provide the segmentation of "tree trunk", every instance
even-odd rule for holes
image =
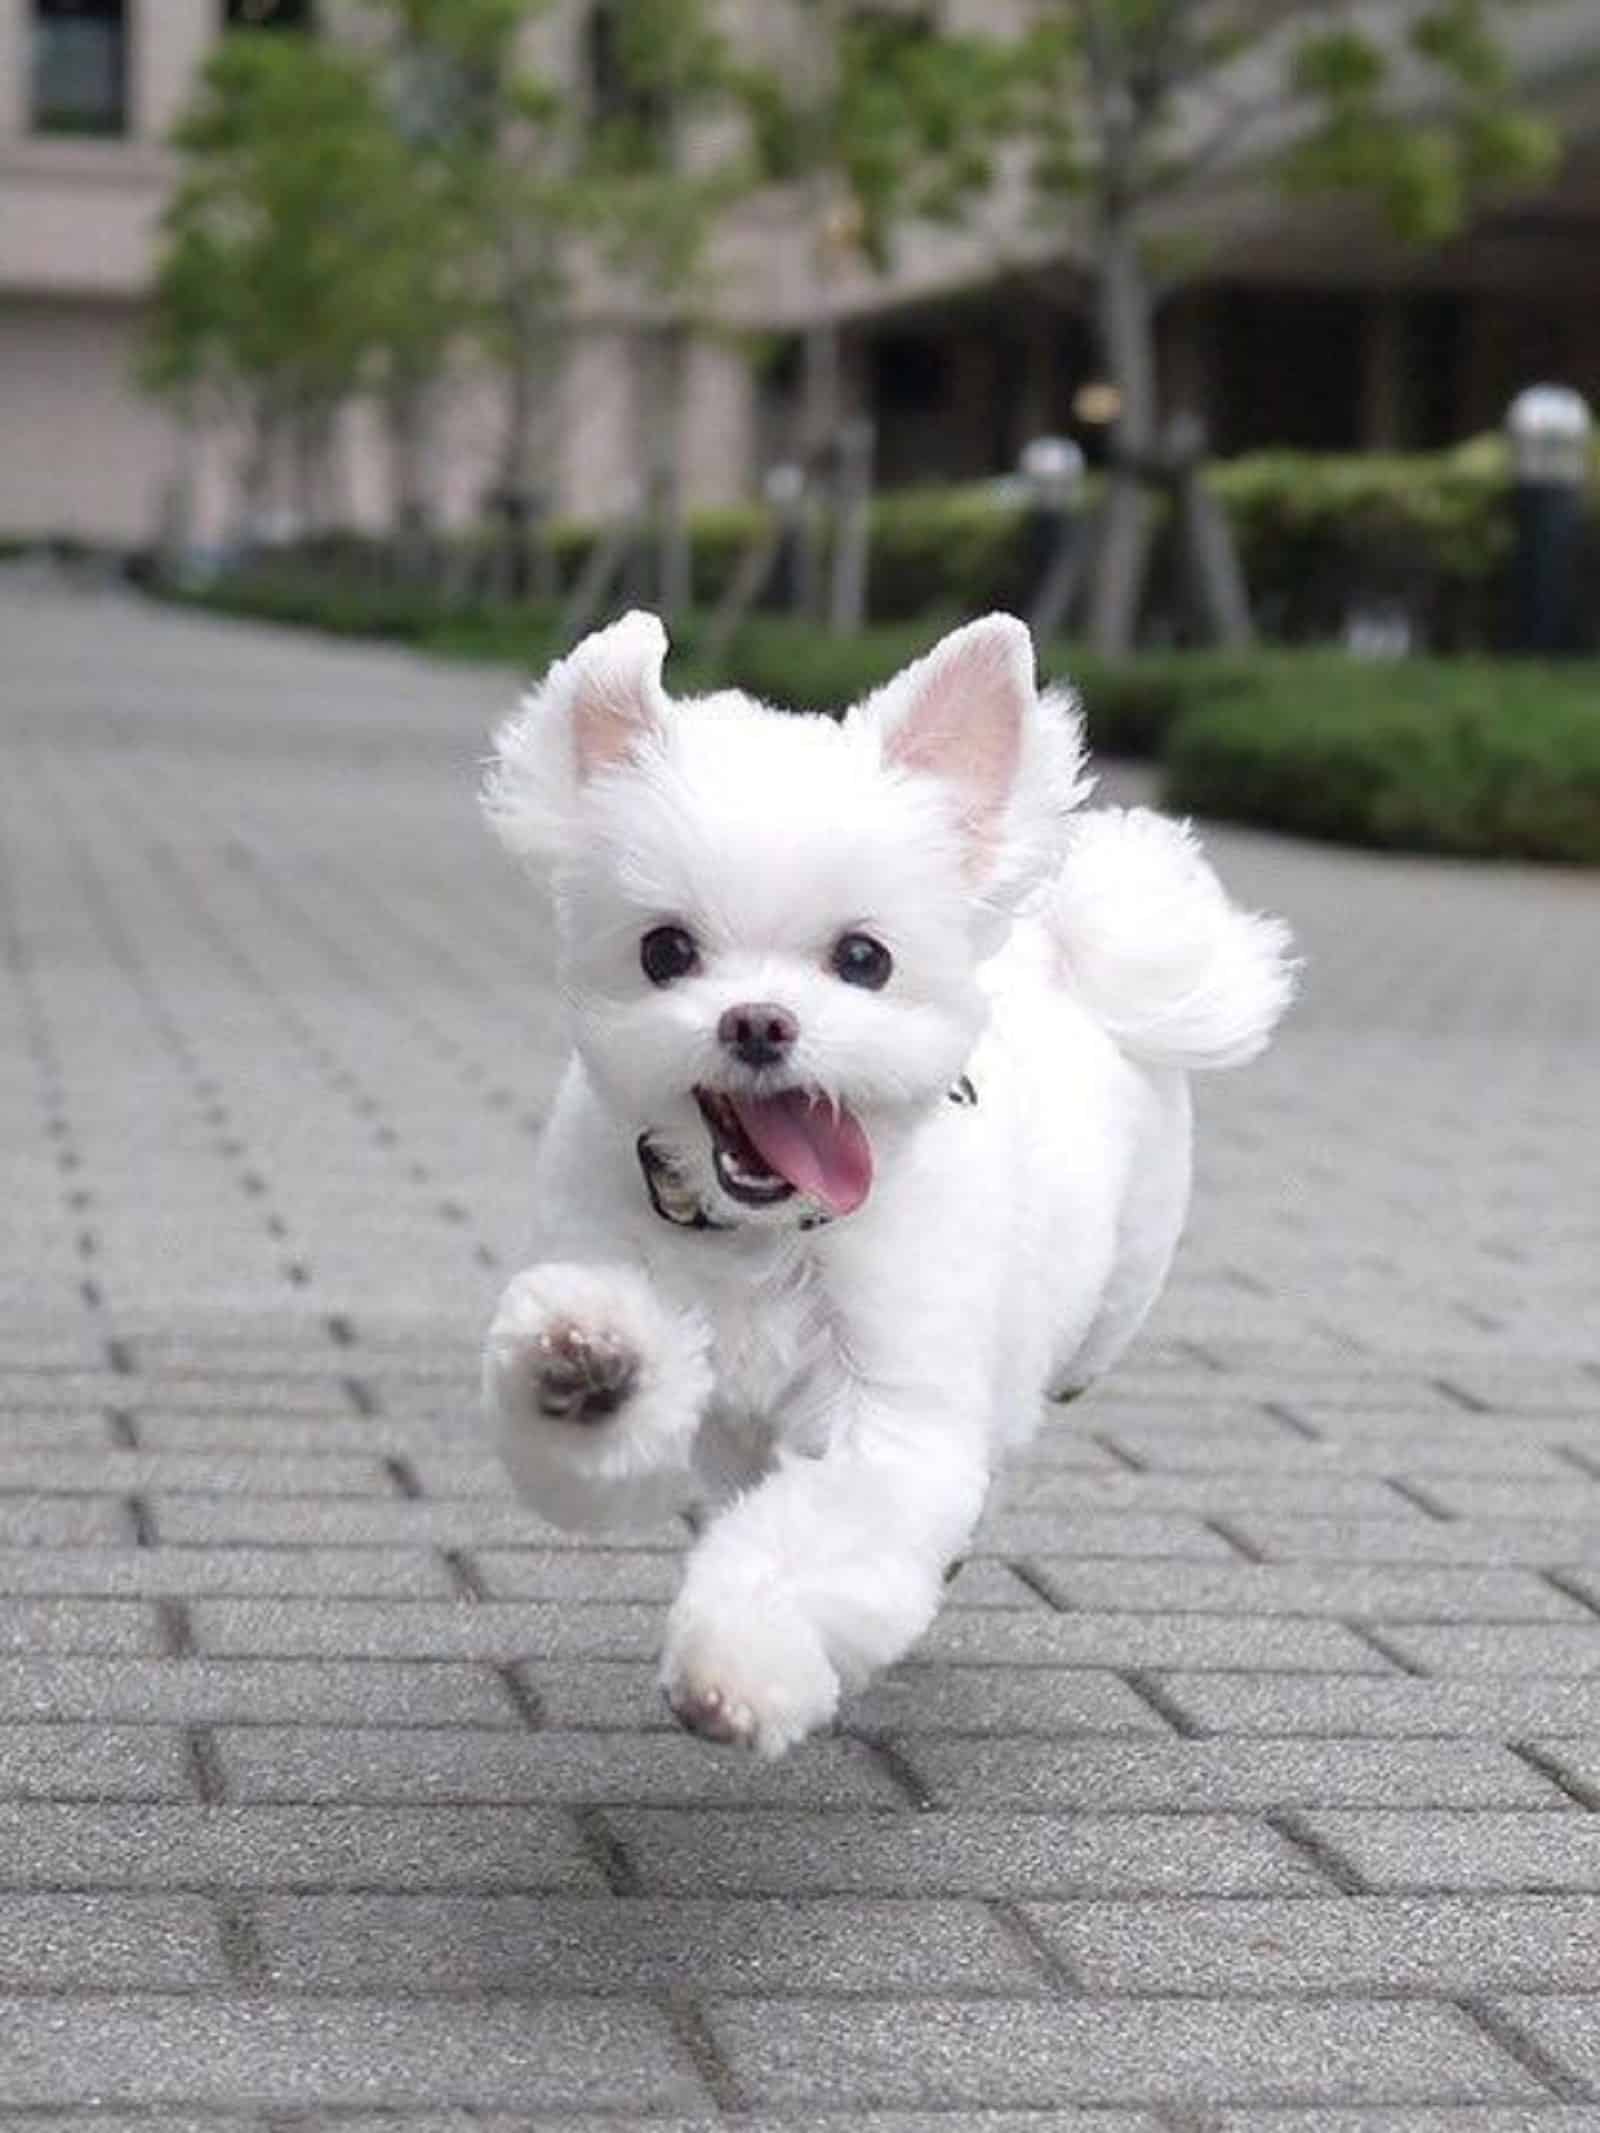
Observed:
[[[328,531],[332,515],[331,505],[334,488],[332,468],[339,409],[314,402],[301,410],[292,424],[291,440],[296,520],[301,541],[314,541]]]
[[[873,481],[874,428],[870,421],[859,417],[842,427],[838,437],[834,506],[834,541],[828,611],[828,630],[835,636],[851,635],[862,629],[866,618]]]
[[[794,605],[799,613],[819,619],[825,603],[825,560],[840,419],[840,328],[832,310],[825,272],[818,271],[818,314],[806,331],[803,346],[800,458],[807,477],[807,492],[799,514],[795,561]]]
[[[266,536],[279,432],[277,413],[263,392],[250,410],[247,420],[247,435],[239,469],[236,515],[232,535],[233,543],[248,553],[261,545]]]
[[[669,621],[685,613],[692,603],[692,561],[682,502],[682,452],[684,401],[687,381],[688,331],[676,321],[650,331],[641,350],[640,378],[644,389],[639,414],[639,453],[648,470],[648,498],[654,553],[654,599],[663,616]]]
[[[428,560],[431,511],[427,466],[431,406],[428,381],[420,376],[398,375],[390,380],[383,404],[391,473],[391,530],[395,566],[401,579],[410,582],[424,575]]]
[[[503,526],[501,582],[502,597],[549,596],[548,546],[538,527],[547,502],[539,476],[543,457],[540,416],[551,382],[553,366],[552,339],[544,308],[533,288],[525,282],[507,291],[505,312],[508,340],[505,416],[496,501]]]
[[[1148,276],[1131,228],[1110,228],[1102,235],[1097,265],[1096,320],[1103,361],[1121,402],[1113,443],[1117,461],[1149,461],[1156,447],[1158,418],[1154,308]],[[1090,600],[1090,636],[1095,651],[1104,656],[1122,656],[1133,650],[1149,553],[1150,530],[1142,483],[1130,464],[1114,464],[1102,513]]]

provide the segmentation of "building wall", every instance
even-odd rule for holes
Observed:
[[[174,440],[167,416],[135,392],[131,382],[138,340],[139,312],[130,304],[0,296],[0,533],[72,534],[97,540],[135,541],[149,534],[163,487],[176,466]]]
[[[1511,393],[1535,374],[1565,377],[1600,400],[1600,314],[1587,300],[1586,239],[1600,204],[1600,105],[1596,105],[1586,181],[1563,177],[1562,229],[1549,194],[1524,228],[1507,222],[1420,266],[1352,226],[1331,225],[1320,250],[1305,243],[1301,213],[1256,186],[1223,212],[1214,233],[1219,280],[1173,309],[1163,354],[1170,384],[1210,412],[1213,437],[1226,450],[1274,440],[1338,446],[1432,444],[1497,422]],[[0,531],[73,531],[103,539],[144,539],[182,458],[166,420],[132,386],[138,315],[175,166],[163,143],[222,24],[222,0],[129,0],[129,134],[123,139],[34,138],[28,131],[30,0],[0,0]],[[845,398],[880,417],[880,467],[891,481],[1001,472],[1038,427],[1069,427],[1073,394],[1095,369],[1082,319],[1032,305],[996,283],[997,227],[1024,228],[1020,191],[978,233],[910,232],[889,276],[849,270],[832,292],[846,320]],[[560,509],[606,516],[634,502],[653,412],[620,292],[595,290],[552,396],[543,452]],[[765,464],[794,450],[794,384],[782,362],[768,365],[760,386],[732,340],[706,338],[692,352],[682,430],[686,495],[705,503],[747,494]],[[763,334],[799,332],[815,307],[810,234],[801,202],[773,191],[743,208],[718,257],[717,304],[726,323]],[[439,507],[453,523],[475,515],[499,461],[500,392],[482,375],[455,379],[442,403],[435,458]],[[380,428],[368,408],[353,412],[339,440],[337,490],[357,524],[383,524],[390,486]],[[530,59],[572,80],[581,78],[588,0],[556,0],[530,36]],[[227,472],[238,448],[215,439],[203,454],[193,522],[199,538],[215,539],[228,524]],[[729,32],[780,64],[796,13],[720,0]],[[1002,29],[1022,0],[948,0],[951,26]],[[371,34],[360,0],[325,0],[320,18],[336,36]],[[1541,15],[1577,23],[1595,45],[1594,0],[1555,0]]]

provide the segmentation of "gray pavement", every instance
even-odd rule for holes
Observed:
[[[1197,1211],[1176,1279],[1136,1354],[1010,1477],[928,1647],[852,1712],[850,1733],[761,1769],[670,1732],[650,1684],[672,1544],[597,1550],[547,1532],[510,1501],[473,1418],[476,1337],[519,1252],[531,1141],[557,1053],[540,922],[474,820],[474,765],[508,677],[169,613],[15,574],[0,580],[0,1662],[0,2125],[26,2127],[486,2129],[849,2125],[866,2133],[1580,2133],[1600,2112],[1600,879],[1346,854],[1229,833],[1214,848],[1238,891],[1291,917],[1311,962],[1305,1001],[1267,1064],[1204,1088]]]

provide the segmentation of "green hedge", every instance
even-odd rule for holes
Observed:
[[[1600,676],[1592,665],[1561,669],[1482,662],[1412,661],[1376,666],[1315,660],[1297,674],[1282,672],[1256,692],[1194,704],[1175,725],[1167,744],[1164,802],[1177,809],[1343,842],[1442,853],[1600,864]]]
[[[833,638],[811,626],[785,618],[753,618],[733,636],[720,674],[709,674],[695,663],[691,636],[682,671],[685,685],[733,685],[770,702],[804,710],[836,710],[849,706],[929,648],[946,624],[940,621],[877,626],[852,638]],[[1274,655],[1148,654],[1122,664],[1102,661],[1070,644],[1042,646],[1039,667],[1046,682],[1071,683],[1084,703],[1092,746],[1104,754],[1149,757],[1159,753],[1168,729],[1188,704],[1255,690],[1276,662]]]
[[[1072,681],[1085,702],[1091,746],[1102,755],[1164,755],[1167,805],[1344,842],[1439,852],[1600,863],[1600,668],[1590,662],[1553,666],[1471,660],[1358,661],[1335,652],[1260,651],[1247,656],[1170,653],[1109,666],[1068,645],[1050,645],[1040,655],[1045,678]],[[445,655],[493,659],[535,673],[557,651],[558,614],[527,607],[446,614],[438,601],[415,591],[360,591],[282,568],[228,579],[188,597],[212,609],[402,641]],[[756,617],[739,629],[714,673],[698,652],[698,623],[677,630],[668,681],[680,691],[730,685],[798,710],[834,711],[858,699],[929,647],[941,623],[882,625],[843,640],[787,618]]]
[[[1233,525],[1258,624],[1267,640],[1300,645],[1337,639],[1352,605],[1401,600],[1436,649],[1482,651],[1499,640],[1505,607],[1505,575],[1512,542],[1509,470],[1502,442],[1490,437],[1432,456],[1260,454],[1216,464],[1209,478]],[[872,505],[869,604],[875,624],[921,623],[1002,608],[1026,614],[1036,585],[1027,511],[1014,482],[889,492]],[[429,624],[410,594],[381,591],[388,566],[381,545],[361,536],[338,536],[306,557],[319,596],[334,585],[349,623],[402,635]],[[764,519],[752,504],[698,513],[691,520],[693,594],[700,609],[713,607]],[[572,585],[596,537],[595,527],[562,522],[550,534],[562,585]],[[276,591],[253,579],[262,614],[303,598],[292,558],[270,565]],[[454,536],[451,576],[486,582],[471,566],[487,557],[486,534]],[[1590,575],[1600,581],[1600,516],[1590,522]],[[1159,558],[1152,591],[1159,606],[1165,577]]]
[[[274,564],[175,595],[196,606],[266,621],[297,624],[343,635],[398,641],[447,656],[494,660],[535,672],[559,651],[559,613],[529,605],[450,612],[424,590],[353,586],[297,566]],[[930,647],[947,623],[934,620],[874,627],[850,638],[837,638],[793,618],[757,615],[737,629],[717,670],[710,670],[697,651],[704,618],[689,618],[675,630],[669,682],[681,691],[733,685],[769,702],[801,710],[837,711],[858,700]],[[1172,723],[1191,703],[1258,691],[1277,666],[1302,654],[1149,653],[1127,662],[1104,662],[1070,644],[1044,646],[1040,668],[1046,680],[1073,684],[1084,701],[1092,747],[1107,755],[1156,756]]]
[[[1503,611],[1503,576],[1511,548],[1510,471],[1503,441],[1491,435],[1433,455],[1262,453],[1217,463],[1208,477],[1233,526],[1257,618],[1267,637],[1301,643],[1336,637],[1352,602],[1403,598],[1441,648],[1480,649],[1495,642]],[[869,603],[875,623],[1001,608],[1026,612],[1035,586],[1025,504],[1013,482],[887,492],[872,505]],[[755,506],[698,514],[692,522],[695,598],[713,603],[762,520]],[[564,569],[575,570],[594,537],[593,528],[562,524],[553,536]],[[1599,506],[1590,526],[1596,569],[1600,569]]]

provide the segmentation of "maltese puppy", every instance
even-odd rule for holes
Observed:
[[[1033,1432],[1044,1400],[1081,1393],[1126,1348],[1159,1292],[1179,1235],[1191,1181],[1189,1071],[1245,1062],[1263,1047],[1292,989],[1285,928],[1232,907],[1186,829],[1145,810],[1073,813],[1086,793],[1080,723],[1070,697],[1037,694],[1026,627],[998,614],[958,630],[841,720],[777,712],[734,692],[669,701],[662,624],[636,612],[560,660],[498,736],[485,807],[504,844],[535,867],[549,904],[575,1045],[536,1159],[537,1260],[507,1288],[486,1342],[485,1401],[518,1493],[555,1524],[597,1529],[699,1510],[699,1532],[666,1627],[661,1683],[681,1724],[772,1757],[834,1718],[840,1696],[904,1654],[935,1618],[945,1576],[973,1534],[997,1458]]]

